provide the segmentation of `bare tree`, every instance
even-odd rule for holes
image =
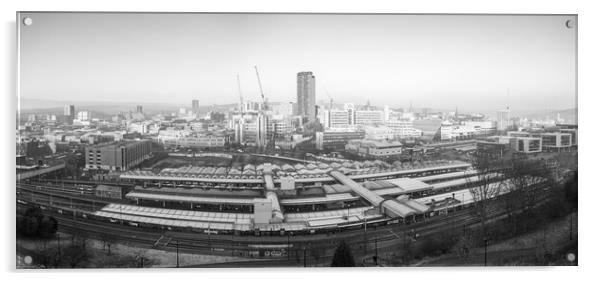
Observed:
[[[401,239],[401,243],[399,251],[400,253],[401,261],[403,265],[407,265],[412,260],[413,250],[412,244],[413,236],[412,238],[413,231],[410,232],[404,231]]]
[[[153,259],[149,258],[147,254],[148,250],[144,249],[140,249],[134,252],[134,257],[138,262],[138,267],[150,267],[155,264],[155,261]]]
[[[504,174],[506,181],[503,187],[505,205],[509,220],[513,227],[516,234],[518,225],[517,216],[530,212],[536,205],[542,192],[542,185],[551,183],[553,181],[552,177],[552,173],[547,163],[541,160],[530,160],[517,158],[513,158],[504,170]]]
[[[84,250],[86,250],[88,245],[89,239],[88,234],[85,232],[81,232],[83,233],[78,234],[75,240],[76,243]]]
[[[467,178],[467,183],[470,187],[469,190],[473,198],[475,206],[474,210],[476,214],[480,219],[481,223],[481,228],[483,235],[486,235],[485,226],[486,220],[491,208],[491,199],[495,198],[500,192],[501,183],[499,170],[500,171],[502,167],[502,161],[500,158],[492,157],[486,154],[475,154],[473,158],[473,168],[477,171],[476,178]]]
[[[40,265],[44,268],[56,267],[58,266],[57,251],[55,247],[49,246],[47,242],[43,241],[41,245],[38,245],[36,250],[32,258],[35,263]]]
[[[515,199],[518,204],[517,209],[520,209],[523,213],[527,211],[537,203],[538,187],[542,184],[547,182],[550,178],[550,174],[546,164],[541,161],[535,160],[536,161],[516,160],[513,159],[510,164],[508,169],[506,169],[506,177],[508,181],[504,191],[508,193],[516,193],[517,195]]]
[[[103,249],[106,250],[107,250],[107,255],[111,255],[111,245],[113,241],[113,237],[109,234],[104,232],[100,234],[100,239],[103,243]]]
[[[72,268],[80,267],[87,261],[90,256],[87,250],[83,248],[81,244],[77,243],[71,243],[64,251],[63,258],[68,264]]]
[[[311,248],[310,252],[315,261],[316,264],[319,264],[320,262],[320,258],[324,253],[324,248],[320,247],[314,247],[312,248]]]
[[[458,257],[468,263],[474,256],[474,251],[477,247],[477,242],[476,244],[475,238],[470,231],[465,231],[465,233],[459,237],[457,243],[453,246],[453,251]]]
[[[99,257],[96,261],[99,268],[133,268],[140,267],[140,261],[138,257],[131,255],[116,255],[110,256],[103,256]],[[145,262],[146,264],[146,259]]]

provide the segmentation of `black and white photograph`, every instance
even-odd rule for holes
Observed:
[[[578,100],[577,45],[578,15],[573,13],[509,14],[412,13],[84,12],[16,11],[16,60],[17,94],[15,122],[16,180],[15,184],[16,271],[48,271],[55,269],[190,268],[418,267],[561,267],[578,265]]]

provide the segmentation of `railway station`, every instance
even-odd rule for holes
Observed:
[[[287,164],[279,165],[268,163],[257,165],[246,165],[241,169],[237,167],[186,166],[178,168],[166,168],[159,171],[135,170],[123,172],[118,183],[114,185],[98,184],[93,194],[110,201],[104,204],[96,203],[97,208],[86,208],[93,211],[83,211],[92,219],[103,220],[140,227],[164,228],[168,230],[181,229],[189,231],[227,233],[288,232],[311,232],[325,230],[335,230],[394,222],[401,223],[410,223],[468,206],[474,203],[474,199],[468,188],[479,183],[479,174],[467,163],[456,161],[435,161],[416,164],[395,165],[377,161],[364,162]],[[489,175],[494,180],[499,175]],[[55,198],[55,206],[61,205]]]
[[[368,161],[351,163],[276,165],[267,163],[255,166],[247,165],[242,169],[223,167],[184,167],[176,169],[165,169],[157,173],[137,170],[125,172],[121,176],[122,181],[136,184],[135,189],[124,196],[133,203],[117,207],[112,203],[94,214],[111,219],[118,219],[120,215],[128,215],[122,219],[137,224],[147,224],[165,227],[181,227],[173,221],[185,221],[185,227],[207,229],[210,223],[215,231],[308,231],[320,229],[334,229],[361,224],[381,223],[393,219],[404,222],[423,218],[431,209],[427,203],[415,199],[448,189],[464,187],[471,179],[461,178],[475,174],[469,164],[456,161],[435,161],[416,166],[407,165],[399,166]],[[453,180],[432,184],[428,182],[451,179]],[[438,187],[447,182],[452,183]]]

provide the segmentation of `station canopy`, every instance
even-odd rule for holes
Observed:
[[[402,189],[404,194],[405,193],[411,193],[424,191],[432,189],[432,186],[423,182],[422,181],[410,178],[398,178],[394,179],[390,179],[386,180],[385,181],[394,185]]]

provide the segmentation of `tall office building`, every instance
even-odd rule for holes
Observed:
[[[299,72],[297,75],[297,113],[305,118],[310,122],[315,121],[316,117],[315,90],[315,77],[312,72]]]
[[[199,100],[194,99],[193,101],[192,99],[192,112],[194,113],[198,113],[199,111]]]
[[[136,108],[136,112],[139,113],[143,113],[143,109],[142,105],[137,105]]]
[[[69,116],[73,118],[75,115],[75,109],[74,105],[65,105],[64,108],[64,116]]]
[[[64,120],[66,123],[67,124],[72,124],[74,119],[75,119],[75,109],[74,105],[65,105],[64,108]]]
[[[507,109],[503,109],[505,110],[501,110],[497,111],[497,125],[496,129],[499,131],[503,131],[507,129],[510,125],[509,114],[509,110]]]

